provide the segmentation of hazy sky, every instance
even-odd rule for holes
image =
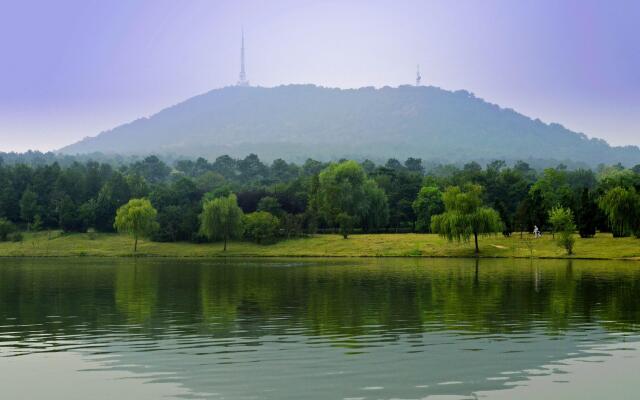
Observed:
[[[569,128],[619,144],[640,144],[640,1],[479,0],[473,1],[343,1],[83,0],[0,0],[0,150],[54,149],[128,121],[150,114],[194,95],[235,83],[238,77],[240,30],[245,27],[248,77],[253,85],[272,86],[289,83],[312,83],[331,87],[394,86],[414,82],[416,64],[420,63],[424,84],[455,90],[464,88],[487,100],[548,122],[559,122]]]

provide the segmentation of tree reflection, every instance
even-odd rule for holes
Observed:
[[[640,268],[635,263],[562,260],[404,260],[306,261],[300,266],[286,266],[291,260],[230,260],[204,262],[155,260],[83,261],[43,260],[15,260],[0,268],[0,316],[10,327],[34,325],[39,328],[21,331],[22,336],[38,331],[52,332],[133,326],[150,334],[170,329],[219,336],[245,335],[257,337],[268,334],[285,334],[293,330],[310,335],[332,335],[355,338],[382,331],[398,333],[422,332],[432,330],[454,330],[462,332],[514,332],[541,329],[551,333],[559,333],[574,326],[592,322],[614,331],[634,329],[640,320]]]

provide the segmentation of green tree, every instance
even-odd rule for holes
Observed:
[[[137,245],[139,237],[149,237],[157,227],[156,216],[157,218],[157,212],[148,199],[131,199],[128,203],[124,205],[117,210],[114,224],[114,228],[119,232],[123,233],[127,233],[133,236],[134,240],[134,254],[137,250]]]
[[[78,232],[86,230],[85,224],[81,214],[70,196],[65,194],[60,200],[57,205],[58,221],[59,227],[66,232]]]
[[[567,180],[567,172],[561,169],[547,168],[537,182],[532,185],[529,192],[532,197],[537,198],[536,205],[540,207],[544,217],[548,216],[549,211],[554,207],[559,206],[570,207],[572,202],[573,194]],[[545,221],[537,221],[536,223],[542,225]]]
[[[203,211],[200,217],[200,233],[212,240],[224,240],[224,246],[223,250],[226,251],[228,239],[241,238],[243,231],[243,226],[242,221],[243,213],[237,203],[237,198],[233,193],[228,196],[216,198],[206,201],[203,206]]]
[[[628,236],[635,226],[640,202],[639,196],[633,188],[614,187],[606,192],[599,200],[598,205],[606,215],[609,221],[614,237],[621,237]]]
[[[171,171],[169,167],[155,155],[147,156],[143,161],[136,162],[129,167],[133,175],[140,175],[147,181],[153,183],[157,183],[162,181],[168,177]]]
[[[269,170],[267,166],[260,161],[259,157],[255,154],[250,154],[243,159],[238,161],[237,165],[239,170],[241,179],[246,182],[253,181],[258,181],[268,176]]]
[[[517,170],[510,168],[506,168],[504,161],[494,161],[488,165],[484,177],[485,199],[488,205],[498,211],[505,226],[505,230],[503,233],[509,235],[516,229],[518,207],[522,199],[526,198],[529,190],[529,184],[525,176]]]
[[[158,211],[158,215],[157,220],[160,228],[152,235],[152,240],[162,242],[174,242],[184,240],[189,240],[193,238],[194,234],[198,229],[198,214],[189,207],[178,206],[174,205],[169,205]]]
[[[270,168],[270,173],[271,179],[277,182],[288,182],[294,180],[298,176],[300,172],[300,168],[296,165],[292,163],[288,165],[285,160],[279,159],[275,159]]]
[[[3,242],[7,240],[9,234],[13,233],[15,230],[15,225],[11,222],[5,218],[0,218],[0,242]]]
[[[373,178],[379,187],[383,189],[391,206],[389,212],[389,225],[397,229],[403,227],[408,227],[415,228],[415,216],[412,204],[422,186],[422,182],[423,178],[421,174],[408,171],[404,168],[399,170],[382,167],[376,169],[373,175]]]
[[[114,173],[98,192],[95,202],[91,202],[93,222],[93,227],[100,231],[112,231],[114,228],[114,217],[118,208],[127,203],[131,198],[131,192],[124,176],[119,173]]]
[[[320,173],[319,177],[318,196],[317,204],[320,212],[330,225],[337,225],[337,215],[343,213],[353,216],[362,214],[365,202],[364,183],[366,180],[366,175],[362,167],[354,161],[347,161],[339,164],[332,164]]]
[[[575,239],[573,235],[576,228],[572,212],[569,208],[557,206],[553,208],[549,213],[549,221],[553,228],[554,232],[558,233],[557,244],[566,250],[569,255],[573,254],[573,250],[575,242]]]
[[[407,170],[412,172],[416,172],[422,174],[424,173],[424,168],[422,164],[422,159],[418,158],[409,157],[404,163],[404,165]]]
[[[257,211],[264,211],[276,216],[280,216],[283,212],[280,204],[277,198],[270,196],[265,196],[258,201],[257,207]]]
[[[340,233],[345,240],[352,233],[354,225],[354,218],[346,213],[340,213],[336,218],[339,228]]]
[[[425,186],[420,189],[417,197],[412,205],[415,214],[417,218],[416,225],[416,229],[421,232],[429,232],[430,230],[432,216],[440,214],[444,211],[444,204],[442,198],[442,192],[437,187],[429,186]]]
[[[597,224],[599,213],[599,209],[592,193],[586,186],[582,191],[577,209],[576,218],[577,226],[579,233],[582,238],[586,238],[593,237],[596,233]]]
[[[96,199],[91,199],[79,206],[78,211],[78,216],[82,222],[83,226],[86,228],[96,228],[96,221],[97,203]]]
[[[132,198],[141,198],[149,196],[149,188],[145,179],[145,178],[138,174],[133,174],[127,176],[125,180],[130,190],[130,194]]]
[[[30,230],[31,226],[35,219],[36,215],[38,215],[38,211],[37,196],[35,192],[28,188],[24,192],[20,200],[20,215],[23,220],[27,223],[27,230]]]
[[[369,179],[364,183],[365,200],[366,204],[360,222],[364,230],[368,232],[384,227],[388,224],[390,215],[387,197],[385,193],[374,181]]]
[[[198,176],[195,181],[197,187],[199,191],[204,192],[209,192],[220,187],[224,186],[226,182],[224,177],[220,174],[212,171],[208,171]]]
[[[285,213],[281,218],[281,226],[287,239],[293,236],[298,236],[302,235],[303,231],[304,218],[304,214],[295,214]]]
[[[455,240],[460,241],[469,241],[470,237],[473,236],[475,245],[475,253],[479,254],[478,235],[488,235],[503,231],[503,225],[498,213],[491,208],[484,206],[482,200],[482,187],[478,185],[468,184],[462,189],[456,185],[449,188],[444,192],[443,199],[446,211],[442,214],[437,215],[432,217],[431,228],[433,232],[437,233],[451,241]]]
[[[257,212],[246,214],[243,219],[244,229],[244,234],[246,238],[260,244],[271,243],[275,241],[277,236],[280,225],[280,222],[278,218],[270,213],[265,211],[257,211]]]
[[[218,157],[213,164],[213,171],[217,172],[227,179],[231,179],[236,177],[237,173],[238,165],[237,161],[228,156],[229,155],[224,155]]]
[[[368,178],[361,165],[354,161],[345,161],[338,164],[331,164],[319,174],[317,185],[312,182],[311,187],[310,205],[319,212],[328,224],[335,227],[340,225],[339,215],[344,214],[361,223],[367,221],[374,226],[384,222],[386,206],[385,194],[378,190],[377,184]],[[379,214],[374,217],[371,212]],[[344,216],[340,217],[344,221]]]
[[[640,187],[640,175],[631,170],[623,169],[614,166],[612,167],[607,167],[598,174],[598,184],[600,189],[605,192],[616,187],[630,188],[633,187]]]

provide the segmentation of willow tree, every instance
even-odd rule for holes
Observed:
[[[157,212],[148,199],[131,199],[128,203],[119,208],[116,213],[114,227],[118,232],[131,234],[134,238],[134,254],[137,250],[137,245],[139,237],[149,236],[158,226],[156,220]]]
[[[433,232],[437,233],[451,241],[469,241],[473,235],[475,245],[475,253],[479,254],[478,236],[494,234],[503,230],[503,224],[497,211],[484,205],[482,199],[482,186],[470,184],[461,188],[457,186],[450,187],[444,192],[443,197],[445,212],[431,217],[431,228]]]
[[[598,204],[602,211],[607,215],[614,237],[619,237],[628,236],[637,225],[636,220],[638,216],[638,208],[640,208],[640,199],[634,188],[614,187],[606,192],[600,199]]]
[[[229,239],[233,239],[240,238],[243,233],[243,213],[237,203],[237,198],[233,193],[226,197],[221,197],[206,201],[203,206],[203,211],[200,217],[200,233],[213,240],[224,240],[224,246],[223,251],[227,250],[227,243]]]

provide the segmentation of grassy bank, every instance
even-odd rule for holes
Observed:
[[[400,257],[412,256],[435,257],[474,257],[472,244],[450,243],[436,235],[424,234],[377,234],[372,235],[354,235],[345,241],[340,235],[319,235],[309,238],[285,240],[272,245],[261,245],[245,242],[231,242],[227,252],[222,252],[222,244],[158,243],[147,241],[139,243],[138,256],[177,257],[260,256],[277,257],[297,256],[302,257]],[[63,234],[59,232],[25,233],[23,242],[0,242],[0,256],[33,256],[37,257],[52,256],[132,256],[132,240],[128,236],[113,234]],[[501,235],[481,239],[481,257],[554,258],[566,258],[564,251],[557,246],[550,235],[537,239],[523,239],[517,234],[507,239]],[[574,258],[603,259],[631,259],[640,260],[640,240],[633,238],[613,238],[607,234],[600,234],[594,239],[577,239]]]

